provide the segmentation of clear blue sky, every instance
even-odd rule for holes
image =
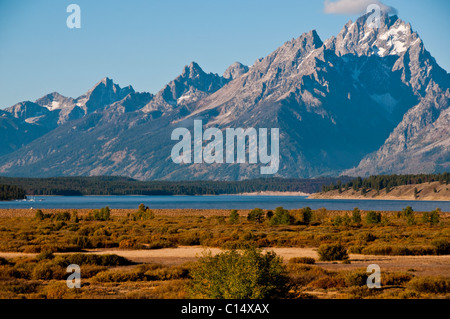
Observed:
[[[121,86],[132,85],[136,90],[155,93],[182,71],[183,66],[195,60],[206,72],[221,73],[236,60],[251,66],[256,59],[267,55],[283,43],[315,28],[323,40],[337,34],[348,20],[354,20],[359,15],[333,15],[324,13],[324,0],[236,0],[219,1],[203,0],[136,0],[132,1],[80,0],[48,0],[44,1],[28,0],[8,1],[0,0],[0,109],[24,100],[34,100],[48,93],[55,91],[67,96],[76,97],[84,93],[103,77],[108,76]],[[450,0],[386,0],[382,3],[396,8],[400,18],[410,23],[423,39],[426,47],[445,70],[450,71],[450,18]],[[65,7],[76,2],[81,8],[81,29],[70,29],[65,25],[68,14]]]

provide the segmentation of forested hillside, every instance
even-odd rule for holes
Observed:
[[[232,194],[268,191],[313,193],[321,190],[323,185],[327,185],[337,182],[337,178],[326,177],[314,179],[293,179],[273,178],[236,181],[140,181],[124,177],[66,177],[44,178],[22,178],[0,177],[0,184],[18,185],[24,189],[28,195],[207,195]],[[352,178],[346,177],[339,180],[343,182],[348,182]]]
[[[13,185],[8,185],[0,184],[0,199],[1,201],[5,200],[22,199],[26,198],[25,191],[21,188],[17,186]]]

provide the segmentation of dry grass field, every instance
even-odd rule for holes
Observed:
[[[207,250],[216,255],[231,249],[242,249],[248,246],[260,247],[262,254],[272,251],[281,258],[290,280],[290,298],[450,298],[450,213],[436,211],[433,216],[426,212],[365,212],[314,210],[277,210],[272,217],[266,210],[256,219],[249,219],[249,210],[237,211],[237,219],[232,219],[229,210],[174,209],[166,210],[111,209],[106,216],[90,209],[68,210],[41,210],[8,209],[0,211],[0,298],[190,298],[191,272]],[[72,261],[81,263],[82,288],[68,289],[65,280],[68,275],[65,268]],[[378,264],[381,269],[382,289],[368,289],[365,281],[367,277],[366,269],[369,264]],[[321,248],[338,244],[345,248],[348,258],[322,261]]]

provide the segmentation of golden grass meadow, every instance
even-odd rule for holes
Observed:
[[[255,209],[238,211],[194,209],[149,209],[142,205],[135,209],[68,210],[52,209],[47,210],[7,209],[0,210],[0,298],[67,299],[103,299],[107,298],[136,299],[236,298],[315,298],[324,299],[399,298],[406,299],[448,298],[450,289],[450,213],[437,210],[430,212],[415,212],[407,209],[397,212],[338,211],[301,209],[288,211],[280,207],[273,211]],[[219,272],[211,272],[214,267],[222,269],[222,273],[250,276],[255,276],[248,293],[248,287],[227,287],[205,293],[202,287],[205,281],[218,286],[224,284]],[[67,288],[66,279],[70,275],[65,268],[70,264],[78,264],[81,270],[81,288]],[[381,270],[381,288],[367,288],[368,275],[366,267],[371,264],[378,264]],[[275,288],[268,292],[261,288],[261,278],[273,278]],[[260,267],[270,269],[264,274],[256,274],[250,261],[255,261]],[[226,263],[231,261],[239,269],[234,274]]]

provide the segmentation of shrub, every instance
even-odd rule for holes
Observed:
[[[192,280],[189,288],[191,295],[195,298],[230,299],[250,299],[273,298],[282,298],[287,296],[289,289],[289,278],[281,258],[277,256],[274,252],[268,252],[264,255],[258,250],[254,248],[249,248],[240,253],[235,250],[228,251],[212,256],[210,252],[205,254],[196,262],[191,270],[191,274]]]
[[[314,215],[311,211],[311,213],[314,218],[314,222],[318,223],[320,224],[325,222],[328,214],[326,208],[323,207],[318,209],[314,212]],[[312,217],[311,218],[312,220]]]
[[[80,222],[79,221],[79,219],[77,211],[72,211],[70,221],[76,223]]]
[[[362,219],[361,217],[361,213],[359,209],[356,207],[355,207],[352,212],[352,222],[357,224],[361,223]]]
[[[73,299],[79,293],[79,289],[71,289],[67,287],[66,283],[58,282],[48,284],[44,289],[43,292],[45,294],[45,298],[48,299]]]
[[[0,265],[8,265],[9,264],[8,260],[2,257],[0,257]]]
[[[437,210],[435,210],[431,212],[424,212],[422,215],[422,221],[423,223],[427,223],[431,225],[435,225],[439,223],[440,216],[439,215],[439,211]]]
[[[230,212],[229,219],[229,223],[232,224],[237,224],[239,221],[239,215],[237,211],[238,210],[233,210]]]
[[[89,248],[92,246],[89,238],[87,237],[89,236],[85,236],[81,235],[83,236],[77,236],[73,239],[73,243],[81,249],[88,248]]]
[[[40,221],[44,219],[45,217],[44,212],[43,214],[42,210],[38,209],[35,213],[35,219]]]
[[[42,280],[63,279],[65,275],[65,270],[61,267],[58,265],[51,262],[39,262],[34,268],[32,273],[32,277],[33,279]]]
[[[405,256],[409,255],[413,256],[418,255],[430,255],[434,253],[434,249],[429,246],[410,246],[410,247],[395,245],[388,245],[385,244],[381,245],[373,245],[362,249],[362,254],[373,255],[401,255]]]
[[[381,281],[382,286],[387,285],[401,285],[410,281],[414,276],[414,275],[408,273],[404,273],[402,272],[400,273],[383,273],[382,277],[381,278],[382,283]]]
[[[307,224],[311,223],[313,217],[313,213],[310,207],[304,207],[301,212],[302,216],[302,219],[305,224]]]
[[[377,237],[371,233],[367,232],[363,232],[358,235],[358,239],[363,240],[361,241],[369,242],[373,241],[377,239]]]
[[[200,245],[200,237],[198,233],[196,232],[190,232],[186,235],[177,237],[177,243],[181,245],[187,246]]]
[[[344,277],[345,282],[348,287],[357,286],[366,286],[367,282],[367,277],[368,279],[369,274],[363,270],[359,270],[357,271],[351,271],[345,274]]]
[[[345,281],[341,278],[334,277],[330,277],[326,276],[328,277],[323,277],[316,279],[311,282],[310,282],[308,286],[323,289],[338,288],[345,287]]]
[[[173,280],[184,279],[189,278],[189,269],[184,266],[179,266],[167,267],[161,266],[159,267],[155,267],[144,272],[147,280]],[[145,269],[145,267],[142,268]]]
[[[58,221],[68,221],[72,218],[71,217],[69,212],[60,212],[56,213],[55,219]]]
[[[292,220],[292,218],[288,210],[283,209],[283,207],[277,207],[274,215],[270,220],[270,224],[273,225],[287,225],[291,224]]]
[[[138,243],[136,239],[124,239],[120,241],[119,245],[119,249],[142,249],[143,247],[143,245],[139,243]]]
[[[263,210],[259,208],[256,208],[252,210],[248,213],[247,220],[249,221],[253,221],[261,224],[264,219],[264,214]]]
[[[82,272],[82,277],[86,279],[94,276],[103,271],[106,271],[108,267],[104,266],[93,265],[85,264],[87,265],[83,265]]]
[[[434,277],[416,277],[409,282],[407,286],[411,289],[419,292],[441,294],[446,294],[450,292],[450,278]]]
[[[16,294],[29,294],[34,293],[36,292],[38,287],[39,287],[39,283],[35,282],[26,282],[17,280],[13,280],[11,281],[5,282],[4,284],[0,286],[0,290],[13,292],[11,293]]]
[[[402,210],[402,215],[406,220],[408,225],[414,225],[416,224],[415,219],[414,212],[411,206],[408,206]]]
[[[369,224],[379,224],[381,221],[381,213],[373,211],[369,211],[366,216],[366,223]]]
[[[98,255],[94,254],[69,254],[67,255],[58,255],[55,259],[55,263],[64,267],[66,267],[71,264],[84,265],[115,266],[130,265],[134,263],[124,257],[113,254]]]
[[[346,212],[342,218],[342,225],[346,226],[350,225],[351,221],[351,219]]]
[[[140,204],[138,208],[138,211],[132,214],[131,216],[133,221],[143,220],[147,220],[154,219],[155,216],[153,212],[148,207],[143,204]]]
[[[99,210],[94,210],[93,213],[93,218],[94,220],[105,221],[110,219],[110,208],[107,206],[102,208]]]
[[[289,263],[307,264],[315,264],[315,259],[310,257],[294,257],[290,259],[289,258]]]
[[[343,221],[342,217],[338,215],[337,217],[336,215],[336,217],[332,219],[332,222],[333,226],[341,226],[343,222]]]
[[[348,248],[348,253],[358,254],[362,254],[362,249],[363,251],[364,246],[358,245],[353,245]]]
[[[119,282],[136,281],[140,281],[144,280],[145,277],[143,273],[135,271],[114,271],[108,270],[110,271],[104,271],[97,274],[93,277],[92,278],[93,281],[98,282]]]
[[[435,250],[435,253],[438,255],[446,255],[450,254],[450,241],[446,239],[437,239],[432,242],[432,244]]]
[[[150,249],[154,249],[171,248],[176,247],[176,244],[168,240],[164,239],[158,239],[160,240],[151,241],[148,246],[147,248]]]
[[[318,253],[320,257],[319,259],[323,261],[330,261],[343,260],[348,259],[348,256],[346,248],[343,245],[339,244],[324,244],[319,247],[318,252]]]
[[[36,258],[38,261],[45,260],[50,260],[54,258],[55,257],[52,251],[48,250],[44,250],[46,251],[43,251],[36,256]]]

